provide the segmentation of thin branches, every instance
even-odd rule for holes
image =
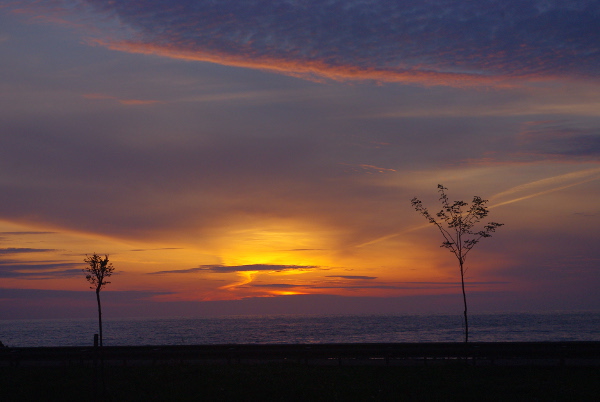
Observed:
[[[83,271],[85,272],[87,281],[91,284],[90,289],[95,290],[96,294],[98,308],[99,328],[99,334],[100,346],[103,346],[102,321],[102,315],[100,299],[100,290],[106,285],[110,283],[106,278],[110,277],[114,270],[112,263],[110,263],[107,255],[103,258],[95,253],[91,256],[87,256],[84,260],[88,265]]]
[[[490,222],[478,231],[474,229],[477,224],[488,215],[489,211],[486,205],[488,201],[478,196],[474,196],[471,204],[463,201],[450,201],[446,193],[447,188],[438,183],[439,199],[443,208],[433,216],[418,198],[414,197],[410,202],[414,209],[438,228],[443,238],[441,246],[452,252],[459,262],[464,306],[465,334],[465,342],[468,342],[468,327],[467,306],[464,277],[466,270],[464,264],[469,253],[478,242],[483,238],[491,237],[498,227],[504,225],[496,222]]]

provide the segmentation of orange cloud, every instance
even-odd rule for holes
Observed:
[[[428,86],[441,86],[462,87],[479,86],[514,87],[516,83],[505,78],[461,73],[445,73],[412,69],[398,70],[375,68],[364,68],[353,66],[333,66],[321,61],[300,61],[264,56],[259,56],[238,54],[234,55],[215,51],[210,52],[186,50],[173,45],[161,45],[128,41],[120,41],[108,42],[101,40],[93,40],[92,43],[114,50],[124,52],[154,55],[178,59],[208,62],[224,65],[270,71],[313,81],[335,80],[333,81],[372,80],[380,82],[398,82]]]

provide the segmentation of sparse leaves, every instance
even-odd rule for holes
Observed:
[[[464,278],[466,270],[464,264],[467,255],[481,239],[491,237],[498,227],[504,225],[496,222],[490,222],[480,230],[474,229],[477,224],[488,215],[489,211],[486,205],[488,201],[478,196],[474,196],[471,204],[463,201],[450,202],[446,192],[447,188],[439,183],[438,190],[440,195],[439,199],[443,208],[433,216],[418,198],[414,197],[410,202],[414,209],[438,228],[443,237],[441,247],[449,249],[459,261],[464,308],[465,332],[465,342],[468,342],[468,326],[467,307]]]
[[[440,194],[439,199],[442,205],[442,209],[435,215],[438,219],[432,216],[426,207],[423,206],[422,201],[415,197],[410,201],[415,210],[423,216],[431,223],[437,226],[444,238],[441,247],[447,248],[453,253],[463,262],[471,249],[483,238],[491,237],[491,233],[504,224],[493,222],[489,222],[482,230],[476,231],[472,230],[483,218],[487,217],[489,211],[486,205],[488,201],[478,196],[474,196],[471,204],[463,201],[458,201],[450,202],[446,192],[447,188],[440,184],[437,189]]]
[[[103,258],[99,255],[93,252],[92,256],[86,256],[84,260],[88,265],[83,271],[86,275],[87,281],[91,284],[90,289],[95,290],[98,308],[99,334],[100,346],[103,345],[102,317],[100,294],[101,289],[110,282],[105,279],[108,278],[112,275],[114,268],[107,255]]]
[[[107,255],[103,258],[94,252],[92,256],[88,256],[83,260],[89,265],[83,270],[86,274],[86,278],[91,285],[90,289],[95,289],[98,293],[105,285],[111,283],[105,279],[110,277],[114,270],[112,263],[110,263]]]

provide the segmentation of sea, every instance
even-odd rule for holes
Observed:
[[[280,315],[232,316],[213,318],[146,318],[116,319],[104,318],[103,323],[104,346],[192,345],[213,344],[303,344],[326,343],[385,343],[408,342],[460,342],[464,340],[464,328],[462,315],[422,314],[418,315]],[[568,341],[600,341],[600,312],[557,312],[553,313],[510,313],[476,314],[469,316],[469,340],[475,342]],[[97,318],[79,319],[0,320],[0,340],[5,346],[16,347],[91,346],[98,329]]]

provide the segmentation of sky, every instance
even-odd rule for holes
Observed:
[[[470,312],[487,312],[600,310],[600,18],[600,3],[594,0],[278,0],[46,0],[0,1],[0,319],[95,317],[96,299],[82,271],[86,254],[108,254],[116,272],[101,294],[104,317],[172,317],[256,314],[372,314],[463,313],[457,259],[441,246],[441,234],[410,206],[415,196],[433,213],[440,209],[436,185],[443,183],[451,200],[471,201],[474,195],[489,200],[489,220],[505,224],[477,245],[467,259],[466,286]]]

